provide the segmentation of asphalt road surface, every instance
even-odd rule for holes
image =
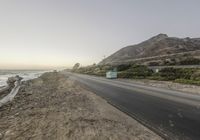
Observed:
[[[106,99],[107,101],[134,118],[143,124],[162,136],[163,138],[173,140],[200,140],[200,96],[186,93],[153,87],[136,84],[129,82],[117,80],[111,80],[100,77],[91,76],[85,75],[74,74],[70,74],[70,78],[75,80],[82,84],[85,88]]]

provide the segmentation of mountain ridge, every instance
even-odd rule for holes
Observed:
[[[128,60],[140,59],[142,58],[155,57],[163,55],[168,55],[175,54],[184,53],[192,51],[200,50],[200,38],[192,38],[186,37],[188,38],[167,37],[169,36],[167,34],[163,34],[161,33],[149,39],[138,44],[132,45],[130,45],[119,50],[113,54],[103,60],[98,64],[100,65],[111,64],[120,64],[127,61]]]

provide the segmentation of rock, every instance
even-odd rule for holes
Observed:
[[[7,81],[8,84],[11,85],[9,84],[14,84],[15,80],[16,81],[15,77],[9,77]]]
[[[1,132],[0,135],[0,140],[3,138],[3,134]]]
[[[18,75],[14,76],[16,77],[9,77],[7,81],[7,84],[12,87],[14,86],[16,81],[21,81],[23,78]]]
[[[21,81],[23,78],[18,75],[15,76],[17,77],[15,77],[17,81]]]
[[[11,133],[10,129],[9,131],[8,129],[5,133],[5,136],[9,136]]]

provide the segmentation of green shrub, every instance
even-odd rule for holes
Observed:
[[[133,73],[125,71],[121,72],[118,72],[118,78],[133,78],[134,77]]]
[[[198,81],[185,79],[176,79],[175,82],[180,83],[187,84],[200,85],[200,80]]]
[[[113,69],[114,68],[110,65],[101,65],[103,66],[99,66],[100,70],[104,71],[108,71]]]
[[[154,80],[162,80],[160,81],[166,80],[164,78],[159,75],[159,73],[153,73],[152,75],[147,77],[147,79]]]
[[[177,77],[176,73],[176,69],[175,69],[171,67],[167,68],[165,68],[160,70],[159,72],[160,76],[164,78],[164,80],[175,80]]]
[[[151,76],[153,73],[153,71],[147,68],[149,67],[142,65],[134,65],[127,71],[134,73],[132,74],[136,77],[144,77],[144,78],[148,76]]]
[[[165,79],[165,80],[169,80],[182,79],[180,78],[185,79],[190,79],[192,75],[195,71],[195,69],[189,68],[177,68],[170,67],[162,69],[159,71],[159,75]]]
[[[190,79],[193,80],[195,80],[200,81],[200,70],[198,70],[192,74]]]
[[[119,71],[123,71],[127,70],[132,66],[129,64],[123,64],[116,66],[118,72]]]
[[[105,76],[106,74],[106,72],[102,71],[97,72],[93,73],[93,75],[100,76]]]
[[[153,71],[149,69],[148,68],[147,66],[139,65],[134,65],[129,69],[125,71],[119,72],[118,73],[118,77],[121,78],[134,78],[138,79],[145,78],[152,75],[153,73]]]
[[[200,65],[200,59],[194,58],[187,58],[185,59],[180,61],[180,65]]]
[[[161,64],[159,62],[153,61],[151,62],[149,62],[148,65],[151,66],[159,66]]]

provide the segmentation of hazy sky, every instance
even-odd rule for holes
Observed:
[[[70,66],[79,61],[82,65],[86,65],[99,62],[104,56],[108,56],[117,50],[128,45],[138,43],[160,33],[165,33],[170,36],[185,37],[200,37],[200,0],[0,0],[0,69],[13,68],[44,68]]]

